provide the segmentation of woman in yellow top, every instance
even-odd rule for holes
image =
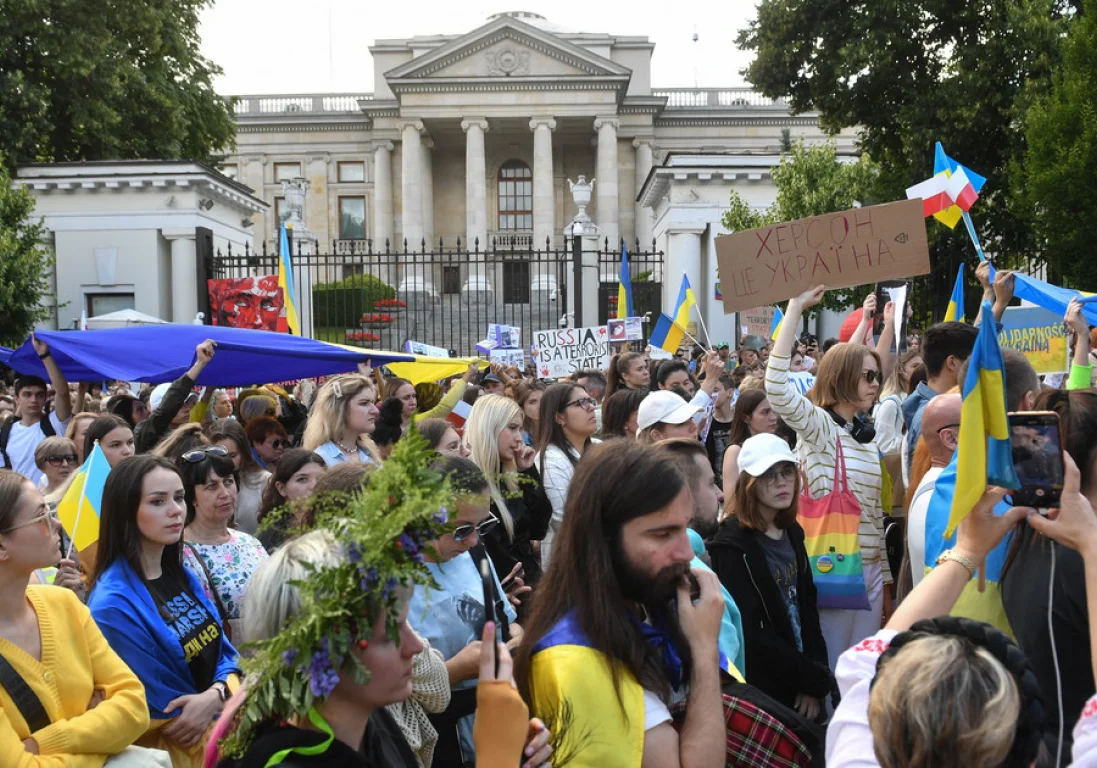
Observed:
[[[0,654],[36,696],[49,723],[32,730],[4,685],[0,687],[0,764],[7,768],[100,768],[110,756],[122,752],[143,734],[150,722],[142,684],[110,647],[88,611],[71,590],[48,586],[28,586],[32,572],[58,562],[58,522],[33,484],[20,474],[0,469]]]
[[[418,401],[414,385],[406,379],[395,377],[389,378],[385,383],[385,398],[396,397],[404,403],[403,415],[402,434],[406,434],[408,429],[412,424],[428,418],[445,418],[463,397],[470,379],[478,371],[478,363],[472,363],[460,380],[454,382],[449,391],[435,407],[423,412],[418,412]]]

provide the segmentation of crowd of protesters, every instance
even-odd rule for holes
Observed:
[[[0,401],[0,760],[4,766],[454,766],[918,766],[1097,766],[1097,651],[1092,642],[1097,605],[1097,390],[1092,388],[1091,331],[1076,301],[1070,304],[1071,369],[1062,389],[1042,383],[1023,355],[1003,350],[1008,410],[1055,412],[1060,421],[1067,474],[1060,509],[1049,514],[1008,504],[1004,491],[955,474],[966,364],[979,330],[965,323],[940,322],[895,344],[895,310],[866,299],[860,326],[840,342],[800,332],[804,314],[824,298],[818,287],[789,300],[777,338],[753,336],[655,361],[648,351],[621,349],[605,371],[585,370],[551,383],[517,367],[475,365],[448,382],[415,383],[369,367],[284,388],[268,381],[240,390],[195,387],[218,349],[207,340],[181,378],[153,387],[117,382],[68,383],[44,342],[33,340],[50,380],[11,372]],[[298,592],[303,578],[355,556],[326,530],[312,528],[321,499],[362,492],[412,432],[437,456],[430,468],[457,493],[444,528],[421,551],[430,584],[393,584],[381,573],[371,580],[399,599],[311,710],[260,724],[244,752],[220,753],[250,695],[241,663],[253,643],[276,638],[309,607]],[[96,449],[108,463],[96,545],[77,552],[58,522],[56,507]],[[926,565],[932,501],[963,483],[983,493],[947,549]],[[814,520],[840,507],[854,519],[830,558],[808,551]],[[819,577],[845,558],[856,561],[860,587],[852,604],[833,601]],[[1010,275],[979,270],[989,316],[998,322],[1013,295]],[[301,684],[316,686],[318,672],[304,665]],[[884,332],[869,331],[878,308]]]

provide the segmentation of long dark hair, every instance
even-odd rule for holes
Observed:
[[[371,436],[375,444],[381,447],[395,444],[402,436],[403,410],[403,401],[393,396],[389,396],[381,403],[374,430]]]
[[[533,701],[530,676],[532,649],[566,614],[573,611],[580,628],[594,649],[604,654],[611,662],[612,677],[620,703],[622,671],[631,673],[644,688],[669,696],[670,689],[660,654],[647,643],[637,626],[628,620],[630,608],[622,590],[616,565],[620,556],[622,528],[629,521],[663,510],[687,485],[674,456],[664,448],[645,446],[633,441],[617,441],[592,448],[578,465],[571,484],[563,522],[553,541],[553,561],[534,596],[525,635],[516,655],[515,677],[526,701]],[[688,644],[682,637],[676,616],[669,606],[645,605],[654,618],[666,622],[683,662],[683,679],[688,679],[690,661]]]
[[[615,355],[611,358],[607,374],[607,384],[604,397],[608,398],[617,391],[628,388],[624,380],[624,373],[628,371],[635,360],[644,358],[642,354],[635,352],[626,352]]]
[[[104,486],[100,511],[100,525],[97,553],[90,583],[92,589],[103,573],[117,560],[124,560],[143,582],[147,581],[141,561],[142,537],[137,522],[137,513],[141,502],[145,477],[157,468],[179,474],[174,464],[164,457],[143,454],[124,458],[111,469]],[[182,545],[180,540],[164,548],[161,560],[163,574],[178,584],[187,584],[187,579],[182,563]]]
[[[604,401],[602,416],[602,438],[627,437],[626,428],[629,418],[638,410],[643,399],[648,395],[650,391],[642,390],[623,389],[616,392]]]
[[[255,459],[251,449],[251,445],[244,428],[239,421],[231,418],[226,418],[213,421],[206,428],[206,435],[212,445],[225,440],[230,440],[235,443],[241,458],[240,474],[248,478],[255,473],[262,471]]]
[[[100,441],[108,434],[118,428],[126,428],[132,432],[134,427],[122,417],[112,414],[102,414],[91,421],[85,433],[84,446],[83,445],[85,459],[90,456],[96,441]]]
[[[239,479],[233,463],[228,457],[207,453],[199,462],[189,462],[180,458],[177,468],[183,481],[186,506],[187,510],[185,524],[189,526],[196,516],[195,499],[195,487],[206,484],[212,472],[221,478],[232,477],[238,490],[239,488]]]
[[[414,427],[419,434],[426,439],[431,450],[436,450],[441,441],[445,436],[447,432],[454,428],[452,424],[444,419],[438,418],[427,418],[414,423]]]
[[[761,403],[767,399],[767,395],[764,389],[748,389],[740,394],[733,408],[733,423],[729,438],[729,445],[742,446],[743,442],[751,436],[749,424],[754,412]]]
[[[286,483],[307,464],[312,463],[326,469],[323,459],[313,452],[303,449],[288,449],[283,454],[277,464],[264,492],[261,507],[256,519],[261,522],[268,512],[276,508],[285,505],[287,501],[283,494],[277,489],[276,483]]]
[[[556,421],[556,416],[561,413],[571,398],[574,390],[583,388],[573,382],[568,381],[554,384],[546,389],[541,398],[537,438],[535,442],[536,450],[541,454],[540,471],[544,473],[544,452],[548,446],[553,445],[560,449],[572,464],[576,464],[576,460],[571,453],[571,447],[564,433],[563,427]],[[585,446],[589,448],[591,442],[589,437]]]
[[[516,402],[522,410],[523,430],[533,437],[536,426],[532,419],[527,416],[525,412],[525,404],[533,392],[543,392],[547,389],[547,385],[540,379],[532,379],[519,382],[516,389]]]

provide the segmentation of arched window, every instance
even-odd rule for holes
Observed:
[[[498,231],[515,231],[532,230],[532,175],[529,166],[517,159],[505,162],[498,173]]]

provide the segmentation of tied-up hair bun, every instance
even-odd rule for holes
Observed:
[[[929,635],[960,637],[975,647],[984,648],[1005,667],[1016,682],[1021,700],[1019,716],[1011,748],[1003,764],[1004,768],[1029,768],[1037,756],[1041,741],[1045,713],[1039,684],[1031,664],[1023,652],[1008,636],[986,623],[960,617],[944,616],[917,622],[909,630],[896,635],[878,659],[876,673],[870,685],[874,686],[883,667],[910,642]]]

